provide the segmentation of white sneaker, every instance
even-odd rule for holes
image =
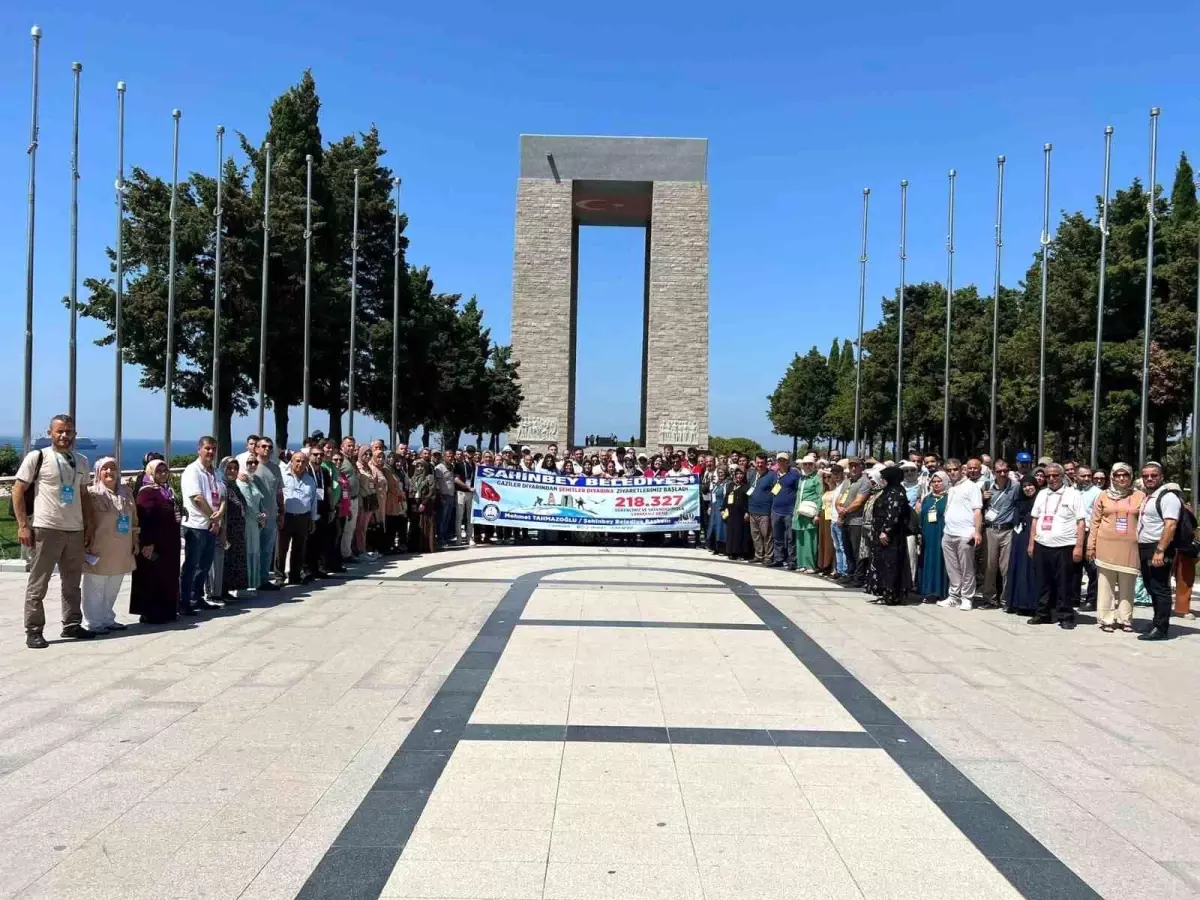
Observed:
[[[959,608],[959,603],[954,599],[949,597],[938,601],[937,606],[945,608]]]
[[[971,599],[964,598],[961,604],[960,609],[969,611],[973,609],[973,603]]]

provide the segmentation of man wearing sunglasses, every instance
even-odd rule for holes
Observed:
[[[1033,506],[1032,523],[1027,550],[1028,555],[1033,559],[1041,583],[1038,612],[1028,620],[1031,625],[1048,624],[1056,620],[1062,629],[1075,628],[1074,604],[1079,598],[1076,566],[1083,560],[1083,544],[1086,524],[1083,499],[1075,485],[1065,482],[1063,466],[1051,461],[1046,467],[1047,486],[1039,492]]]
[[[1140,565],[1143,581],[1153,603],[1152,629],[1138,636],[1139,640],[1157,641],[1168,639],[1168,625],[1173,606],[1173,599],[1170,583],[1175,553],[1172,544],[1182,510],[1179,495],[1165,488],[1162,465],[1152,461],[1144,465],[1141,472],[1146,496],[1138,520],[1138,538]]]

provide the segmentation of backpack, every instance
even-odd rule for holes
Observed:
[[[24,504],[26,517],[32,517],[34,508],[34,501],[38,483],[43,454],[41,450],[37,450],[37,458],[32,479],[26,487],[24,495]],[[15,505],[10,493],[9,508],[9,516],[16,519]]]
[[[1169,491],[1178,497],[1180,502],[1180,514],[1169,550],[1173,550],[1182,555],[1195,558],[1200,555],[1200,545],[1197,544],[1196,535],[1197,519],[1193,511],[1185,505],[1181,494],[1176,491]],[[1156,498],[1156,504],[1158,515],[1162,519],[1162,496],[1167,491],[1160,491]]]

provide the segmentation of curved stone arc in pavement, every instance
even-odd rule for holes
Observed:
[[[464,737],[471,714],[530,597],[544,580],[565,574],[592,571],[669,573],[707,578],[728,589],[758,617],[858,723],[877,748],[884,751],[1019,893],[1031,900],[1100,900],[1100,895],[986,795],[823,648],[747,582],[723,574],[674,566],[613,564],[609,552],[537,553],[448,560],[397,573],[400,581],[420,583],[450,568],[527,560],[570,563],[596,559],[593,565],[560,565],[495,579],[512,582],[473,642],[417,722],[382,775],[310,875],[297,897],[301,900],[350,897],[378,897],[400,857],[447,759],[461,740],[481,739],[488,726],[471,725],[478,734]],[[569,726],[561,732],[542,726],[512,726],[531,730],[525,740],[612,740],[599,735],[606,726]],[[380,815],[380,802],[393,804],[398,796],[407,793],[389,838],[358,840]],[[405,782],[406,755],[439,753],[437,771],[420,773],[420,781]],[[721,743],[718,732],[746,729],[673,729],[677,732],[707,732],[702,740],[677,742]],[[657,733],[627,738],[632,742],[664,742],[657,729],[630,727],[626,731]],[[687,562],[683,556],[638,556],[626,560]],[[741,734],[733,743],[748,743]],[[595,728],[597,737],[585,736]],[[412,790],[420,782],[426,789]]]

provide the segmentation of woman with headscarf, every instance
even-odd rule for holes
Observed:
[[[1110,485],[1095,501],[1089,531],[1087,558],[1095,563],[1099,578],[1097,596],[1097,623],[1102,631],[1112,633],[1117,627],[1126,632],[1133,632],[1133,605],[1135,582],[1140,566],[1137,536],[1139,513],[1145,498],[1144,493],[1133,488],[1133,468],[1119,461],[1111,469]]]
[[[370,561],[376,557],[374,546],[370,546],[367,537],[369,528],[373,527],[378,516],[380,507],[375,474],[372,469],[371,462],[372,451],[367,445],[359,449],[357,457],[357,467],[360,489],[360,502],[359,513],[355,525],[354,547]]]
[[[1030,616],[1036,613],[1039,604],[1040,586],[1037,571],[1032,559],[1024,552],[1013,552],[1010,557],[1009,571],[1004,583],[1003,594],[1004,609],[1006,613]],[[1024,475],[1020,483],[1020,491],[1015,502],[1015,522],[1013,530],[1015,536],[1025,536],[1020,545],[1014,536],[1014,547],[1023,546],[1032,527],[1032,510],[1039,488],[1036,473]]]
[[[820,516],[818,520],[817,572],[825,577],[835,574],[836,552],[832,531],[833,523],[836,517],[835,503],[837,492],[837,477],[827,469],[819,472],[823,490]]]
[[[726,495],[730,487],[728,472],[725,466],[720,466],[715,469],[713,476],[709,481],[709,499],[710,505],[706,533],[706,543],[710,553],[723,555],[725,551],[727,524],[722,515],[725,505]]]
[[[734,471],[733,480],[727,489],[721,514],[725,525],[726,553],[731,560],[748,560],[753,558],[753,548],[749,525],[748,502],[748,493],[745,470],[739,468]]]
[[[237,488],[239,477],[239,465],[236,457],[228,456],[221,461],[220,466],[226,489],[226,510],[223,521],[223,528],[218,540],[224,549],[224,562],[222,575],[223,599],[226,603],[238,601],[233,591],[244,591],[249,587],[246,548],[246,504],[242,494]]]
[[[419,539],[416,552],[426,553],[436,552],[437,546],[435,528],[435,518],[437,494],[437,486],[428,461],[420,459],[416,465],[412,482],[412,497],[417,515],[416,519]]]
[[[103,457],[95,463],[92,482],[83,495],[91,514],[85,521],[85,563],[82,584],[83,627],[88,631],[102,634],[112,630],[124,630],[126,626],[116,621],[114,606],[125,575],[134,571],[139,529],[135,499],[126,485],[120,483],[116,460],[111,457]]]
[[[911,516],[911,508],[902,482],[903,472],[899,467],[889,466],[882,469],[881,476],[885,485],[874,501],[871,520],[872,547],[867,579],[868,592],[877,596],[874,601],[888,606],[902,604],[912,587],[911,570],[908,563],[906,542]]]
[[[145,466],[146,481],[140,488],[136,498],[140,545],[131,585],[130,614],[138,615],[142,624],[164,624],[175,620],[178,614],[180,583],[180,519],[169,483],[170,471],[162,459],[153,459]]]
[[[267,521],[266,500],[255,476],[258,472],[259,460],[252,454],[247,457],[245,470],[239,471],[236,482],[237,491],[243,500],[245,517],[245,550],[247,572],[252,573],[261,572],[260,555],[261,538],[260,531]],[[254,590],[255,586],[251,585],[246,590]]]
[[[873,527],[873,516],[874,506],[885,484],[883,477],[884,466],[876,462],[866,473],[869,485],[869,492],[863,506],[863,519],[860,540],[856,553],[856,560],[865,560],[868,567],[874,542]],[[866,586],[864,581],[864,591]]]
[[[917,465],[908,459],[900,463],[900,467],[903,474],[903,485],[912,510],[919,511],[922,505],[921,486]],[[922,530],[919,525],[915,528],[911,528],[906,540],[908,559],[913,582],[917,583],[919,579],[919,537]]]
[[[819,474],[815,471],[816,455],[809,452],[800,462],[800,476],[796,489],[796,501],[793,508],[792,527],[795,544],[797,571],[803,574],[814,574],[817,567],[818,518],[824,493]],[[781,468],[786,469],[786,463],[781,461]]]
[[[920,506],[921,544],[919,574],[917,593],[928,602],[938,601],[947,597],[949,593],[949,582],[942,549],[942,541],[945,525],[945,513],[948,500],[947,491],[950,484],[949,477],[944,471],[937,471],[930,476],[928,484],[930,491],[924,498]]]

